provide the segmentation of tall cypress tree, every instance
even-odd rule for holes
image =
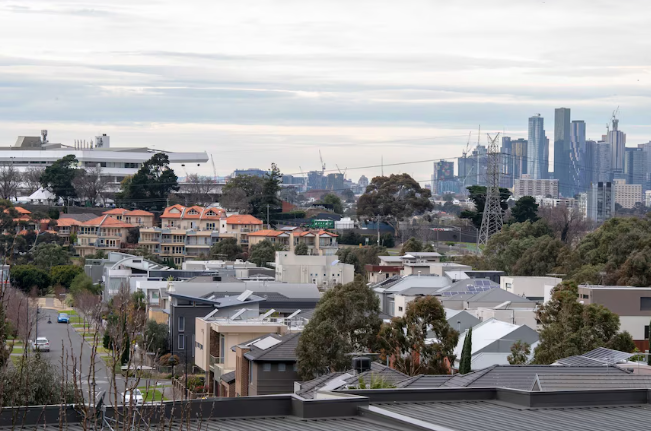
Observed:
[[[470,328],[465,338],[460,360],[459,373],[464,374],[471,372],[471,363],[472,341],[472,328]]]

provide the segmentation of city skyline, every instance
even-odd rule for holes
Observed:
[[[515,138],[527,138],[526,118],[539,113],[547,119],[549,140],[554,109],[565,105],[587,124],[587,139],[599,141],[614,108],[621,106],[619,115],[630,147],[651,140],[651,127],[645,114],[651,107],[644,14],[639,13],[647,4],[637,0],[619,6],[614,16],[608,3],[550,1],[533,4],[503,0],[489,4],[473,1],[463,6],[413,0],[410,8],[400,8],[393,2],[282,2],[254,1],[250,4],[216,1],[196,1],[192,12],[172,1],[152,0],[135,4],[121,0],[82,1],[32,0],[19,3],[0,1],[0,14],[5,18],[0,33],[7,40],[23,34],[15,43],[0,46],[0,82],[5,90],[0,105],[0,141],[10,146],[18,135],[35,135],[48,128],[54,141],[69,142],[107,132],[117,147],[145,145],[167,150],[207,151],[214,155],[218,172],[223,176],[238,168],[264,167],[275,161],[284,172],[310,171],[319,168],[319,148],[329,168],[379,165],[382,156],[385,163],[456,157],[465,147],[469,130],[475,143],[477,126],[490,133],[503,132]],[[424,180],[430,179],[431,163],[421,163],[402,171]],[[545,23],[545,38],[540,38],[541,29],[527,20],[533,14]],[[607,36],[602,32],[605,19],[620,31]],[[479,31],[488,16],[497,31]],[[362,173],[373,177],[381,172],[376,168]],[[582,15],[581,28],[576,29],[575,15]],[[200,173],[209,174],[212,168],[202,165]]]

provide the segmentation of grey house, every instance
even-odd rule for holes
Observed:
[[[259,317],[260,313],[260,303],[265,300],[249,291],[237,296],[217,298],[212,297],[206,298],[188,296],[174,293],[170,293],[170,349],[173,354],[178,355],[182,362],[190,364],[194,363],[195,327],[195,319],[213,313],[212,316],[216,318],[231,318],[243,320]]]
[[[298,380],[296,353],[300,332],[281,335],[272,334],[252,340],[234,347],[237,358],[237,368],[235,372],[235,390],[237,396],[250,396],[294,393],[294,382]]]

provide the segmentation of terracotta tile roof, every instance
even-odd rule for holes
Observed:
[[[105,215],[123,215],[123,214],[128,211],[125,209],[119,208],[115,208],[108,211],[103,212],[102,214]]]
[[[162,219],[185,219],[208,220],[218,220],[227,216],[224,209],[211,207],[207,208],[198,206],[186,207],[179,204],[166,208],[161,216]]]
[[[261,231],[252,232],[248,234],[248,236],[252,236],[271,237],[277,237],[283,234],[286,234],[286,232],[271,230],[259,230]]]
[[[302,237],[310,235],[315,235],[315,233],[310,231],[302,231],[300,232],[293,232],[293,235],[297,237]]]
[[[323,235],[327,235],[333,237],[338,237],[338,235],[324,230],[320,230],[318,233],[319,236]]]
[[[25,235],[29,232],[28,231],[24,229],[20,231],[19,231],[17,235]]]
[[[84,223],[82,222],[74,219],[68,218],[61,218],[57,220],[56,219],[57,225],[57,226],[62,227],[76,226],[80,226]]]
[[[133,210],[132,211],[128,211],[124,214],[126,215],[133,216],[154,216],[154,214],[150,212],[142,210]]]
[[[232,215],[226,218],[226,223],[229,225],[261,225],[264,223],[255,217],[250,215]]]
[[[31,212],[21,207],[16,206],[16,207],[13,208],[20,214],[23,215],[31,214]]]
[[[135,226],[125,222],[120,221],[106,215],[88,221],[81,224],[84,226],[89,226],[116,227],[131,228]]]
[[[293,234],[294,236],[301,237],[311,235],[316,236],[320,236],[325,235],[333,237],[337,237],[339,236],[335,234],[324,230],[308,230],[304,231],[294,231]]]
[[[161,218],[180,218],[184,211],[185,207],[182,206],[177,204],[166,208],[161,216]]]

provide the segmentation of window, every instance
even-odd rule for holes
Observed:
[[[649,325],[646,325],[644,328],[644,339],[648,339],[649,337]]]
[[[181,350],[185,350],[185,337],[183,334],[179,334],[178,339],[178,349]]]
[[[401,306],[399,306],[398,309],[399,311],[403,311],[403,307]]]
[[[215,223],[207,223],[206,226],[206,228],[210,230],[214,230],[215,228]]]
[[[295,363],[293,363],[293,367],[292,367],[294,372],[297,372],[298,370],[298,365],[295,361]]]
[[[286,364],[284,363],[279,363],[278,366],[278,371],[281,372],[285,372],[286,370]]]
[[[505,288],[508,290],[512,288],[512,283],[505,283]]]
[[[266,372],[270,372],[271,370],[271,363],[263,363],[263,371]]]
[[[249,385],[251,385],[253,384],[253,380],[252,375],[253,367],[251,361],[248,361],[249,369],[249,377],[248,375],[249,381]]]
[[[185,317],[183,316],[179,316],[178,319],[178,330],[179,332],[183,332],[185,329]]]
[[[641,297],[640,300],[640,310],[643,311],[650,311],[651,309],[651,297]]]

